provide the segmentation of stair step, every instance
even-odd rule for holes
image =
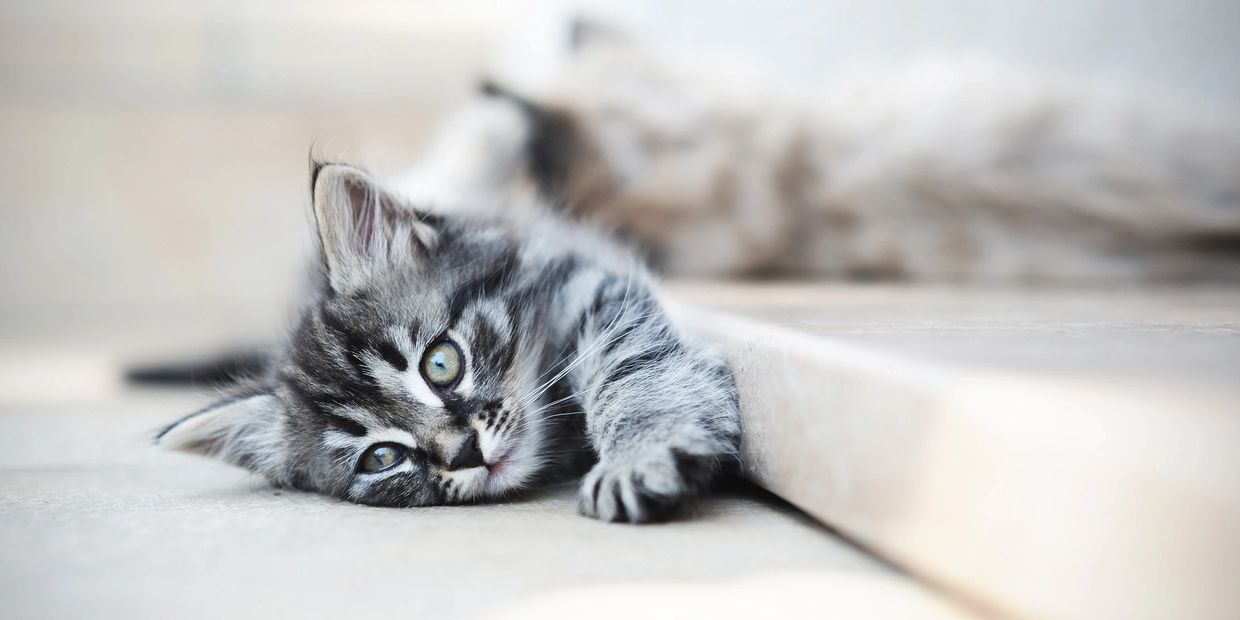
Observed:
[[[1235,579],[1240,570],[1240,291],[1200,289],[1085,291],[766,285],[671,285],[668,300],[684,324],[724,344],[733,362],[742,394],[745,464],[752,479],[901,567],[1001,615],[1046,619],[1240,618]]]

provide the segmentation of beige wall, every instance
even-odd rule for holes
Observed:
[[[452,3],[365,2],[141,3],[116,0],[88,3],[21,0],[0,5],[0,245],[0,343],[52,337],[62,340],[99,337],[95,330],[142,330],[155,321],[174,329],[179,320],[213,324],[209,331],[234,332],[281,320],[306,244],[306,160],[312,143],[324,154],[391,165],[409,161],[437,119],[468,93],[472,80],[489,58],[500,13],[463,10]]]

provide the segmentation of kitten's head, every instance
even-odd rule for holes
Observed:
[[[538,405],[538,360],[542,354],[539,309],[527,301],[537,280],[521,277],[519,248],[512,236],[496,226],[424,215],[377,186],[364,172],[346,166],[326,165],[315,168],[312,185],[323,268],[320,294],[304,312],[277,362],[263,380],[166,428],[158,437],[162,445],[217,457],[254,470],[280,485],[321,492],[361,503],[406,506],[466,501],[498,496],[528,484],[542,466],[543,422]]]

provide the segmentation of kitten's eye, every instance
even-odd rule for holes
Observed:
[[[455,382],[461,373],[461,353],[455,344],[447,340],[442,340],[428,348],[422,359],[421,368],[424,377],[432,384],[439,387],[446,387]]]
[[[359,469],[364,472],[373,473],[385,470],[403,461],[405,454],[404,448],[395,444],[386,443],[373,445],[364,453],[359,464]]]

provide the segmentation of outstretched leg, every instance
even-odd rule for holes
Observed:
[[[736,458],[740,438],[739,403],[733,376],[725,361],[704,347],[691,343],[672,324],[649,289],[632,278],[606,276],[599,281],[587,303],[582,303],[572,344],[577,348],[576,362],[568,376],[571,387],[579,397],[585,413],[587,437],[600,458],[581,483],[580,504],[583,514],[609,521],[647,522],[666,519],[709,486],[724,464]]]

